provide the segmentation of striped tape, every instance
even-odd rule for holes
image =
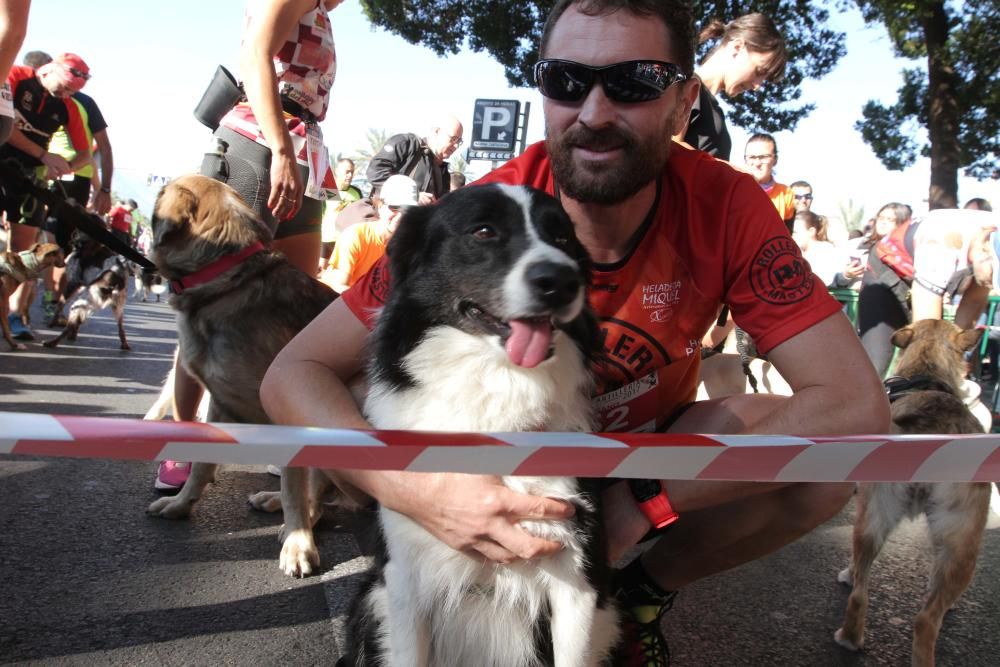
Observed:
[[[0,454],[152,461],[167,459],[218,463],[433,472],[456,472],[511,475],[556,475],[711,480],[807,482],[836,481],[960,482],[1000,480],[1000,435],[876,435],[808,438],[778,435],[705,435],[606,433],[437,433],[398,431],[363,431],[263,425],[212,424],[0,412]]]

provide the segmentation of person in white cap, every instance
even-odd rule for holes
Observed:
[[[368,272],[378,259],[384,255],[387,244],[408,207],[417,206],[419,193],[416,182],[410,177],[398,174],[390,177],[382,185],[376,205],[379,217],[375,220],[359,223],[347,228],[338,239],[327,269],[319,279],[338,292],[343,292]]]

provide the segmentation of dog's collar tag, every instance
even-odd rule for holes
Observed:
[[[207,283],[231,268],[236,266],[256,254],[266,249],[262,242],[258,241],[236,253],[224,256],[210,263],[191,274],[182,278],[169,281],[170,291],[174,294],[179,294],[188,289]]]

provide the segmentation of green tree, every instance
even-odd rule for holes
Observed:
[[[381,129],[369,128],[366,133],[367,146],[361,148],[355,149],[354,153],[346,156],[355,163],[355,175],[356,180],[362,180],[358,177],[363,177],[371,160],[382,148],[390,136],[385,129]]]
[[[838,203],[839,216],[848,232],[856,230],[863,230],[864,224],[864,207],[859,205],[852,199],[848,199],[846,202],[842,201]]]
[[[545,19],[553,3],[549,0],[361,0],[361,5],[372,23],[399,35],[411,43],[428,47],[439,55],[456,54],[463,46],[477,52],[486,52],[504,67],[507,80],[513,86],[532,86],[531,70],[538,57],[538,46]],[[727,21],[750,12],[762,12],[773,18],[786,39],[790,59],[783,80],[755,92],[747,92],[731,100],[730,122],[744,128],[771,132],[794,129],[798,122],[812,111],[814,104],[796,104],[801,95],[801,83],[808,78],[819,78],[830,72],[844,51],[844,35],[826,28],[829,13],[821,4],[810,0],[704,0],[694,3],[696,21],[703,26],[712,17]],[[700,55],[704,55],[711,45],[703,45]]]
[[[472,172],[468,163],[463,154],[456,152],[449,162],[449,173],[460,173],[466,176],[467,179],[471,179]]]
[[[886,167],[893,170],[900,170],[913,164],[918,154],[931,157],[929,204],[931,209],[954,207],[958,204],[958,171],[963,168],[967,175],[977,178],[997,178],[1000,165],[1000,41],[1000,2],[996,0],[978,0],[974,2],[947,2],[943,0],[856,0],[867,22],[884,23],[898,56],[925,62],[926,68],[905,69],[896,103],[887,107],[872,99],[862,109],[863,118],[855,126]]]

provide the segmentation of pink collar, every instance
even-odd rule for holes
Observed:
[[[236,253],[224,256],[210,263],[193,273],[180,279],[169,281],[170,291],[174,294],[179,294],[183,291],[209,282],[229,269],[234,267],[255,254],[265,250],[263,242],[258,241]]]

